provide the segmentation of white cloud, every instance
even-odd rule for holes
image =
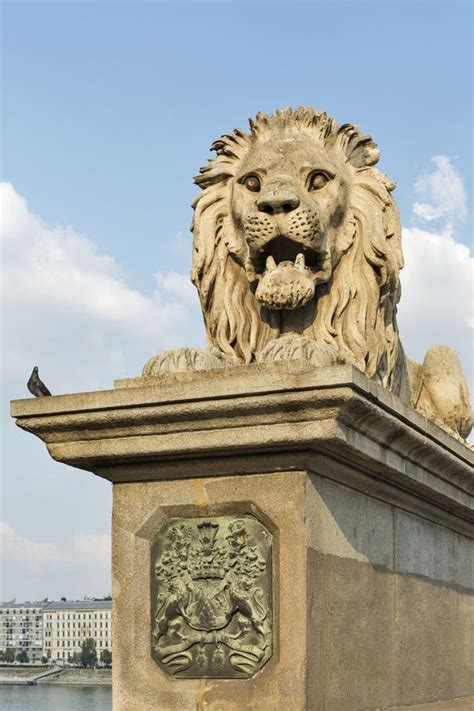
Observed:
[[[98,566],[109,571],[110,565],[111,540],[108,534],[97,535],[82,533],[73,534],[72,545],[67,550],[60,550],[56,544],[37,541],[24,536],[16,531],[13,526],[5,522],[0,522],[0,554],[2,558],[12,560],[29,571],[33,570],[45,572],[54,568],[80,569],[89,565]]]
[[[399,310],[399,323],[401,336],[408,355],[421,360],[427,349],[436,344],[450,345],[459,355],[467,375],[472,367],[472,331],[474,323],[473,305],[474,259],[470,256],[468,247],[457,242],[449,232],[435,233],[416,228],[403,230],[403,239],[405,258],[405,269],[401,272],[402,294]]]
[[[4,558],[12,558],[18,561],[27,568],[39,569],[53,565],[57,565],[61,563],[61,557],[55,545],[51,543],[44,543],[32,540],[25,537],[16,532],[13,526],[5,522],[0,522],[0,555]]]
[[[82,533],[78,533],[73,536],[73,553],[74,557],[79,556],[86,560],[94,561],[105,567],[110,567],[111,551],[111,536],[106,534],[101,535],[97,535]]]
[[[441,344],[451,346],[459,355],[472,395],[473,391],[473,339],[474,317],[473,287],[474,283],[474,261],[468,247],[455,240],[454,225],[466,216],[466,195],[462,179],[446,156],[435,156],[432,160],[436,167],[434,171],[418,180],[415,187],[418,193],[430,200],[430,204],[414,203],[414,215],[426,221],[438,220],[438,227],[428,230],[419,227],[403,228],[403,244],[405,259],[405,267],[401,273],[402,295],[399,310],[399,323],[401,336],[407,355],[421,361],[426,351],[433,345]]]
[[[198,300],[186,275],[174,273],[156,275],[157,289],[153,294],[147,295],[129,286],[122,270],[113,257],[101,253],[92,241],[75,233],[70,227],[52,227],[30,212],[24,198],[18,195],[11,184],[3,183],[0,187],[2,210],[2,276],[4,375],[6,379],[24,382],[34,364],[40,365],[40,372],[54,393],[111,386],[113,378],[137,375],[148,358],[164,349],[181,346],[194,336],[199,346],[202,335],[194,324],[200,324]]]
[[[194,304],[196,301],[196,292],[195,288],[191,282],[189,275],[175,272],[170,272],[166,273],[156,273],[154,276],[159,288],[163,289],[167,294],[175,296],[178,299],[189,304]]]
[[[431,159],[436,166],[434,170],[418,179],[415,185],[415,191],[424,202],[414,202],[413,209],[415,215],[425,221],[431,221],[444,218],[450,222],[464,221],[466,214],[466,195],[462,179],[453,166],[450,157],[439,155]]]
[[[25,385],[33,365],[40,366],[40,374],[54,394],[113,387],[113,379],[138,375],[148,358],[163,350],[184,345],[203,345],[204,333],[197,294],[189,282],[189,276],[177,272],[157,274],[155,292],[148,294],[130,286],[126,275],[113,257],[102,253],[91,240],[77,234],[71,227],[51,226],[29,210],[26,200],[17,193],[11,184],[0,184],[1,215],[2,386],[4,404],[11,398],[30,397]],[[9,511],[9,523],[2,526],[2,569],[5,594],[19,598],[103,593],[110,591],[110,541],[108,536],[98,536],[93,532],[100,526],[107,530],[111,492],[103,488],[106,483],[82,471],[83,485],[78,485],[79,474],[72,479],[67,467],[53,462],[30,437],[16,428],[4,406],[3,411],[2,471],[4,479],[5,511]],[[32,539],[18,533],[26,510],[30,529],[35,531]],[[31,507],[31,497],[41,503]],[[26,486],[30,499],[25,503]],[[70,518],[77,511],[78,519]]]

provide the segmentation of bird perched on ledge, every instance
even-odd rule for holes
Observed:
[[[31,375],[27,383],[28,390],[36,397],[51,396],[51,393],[46,386],[42,381],[39,376],[38,372],[38,368],[39,367],[35,366],[32,371]]]

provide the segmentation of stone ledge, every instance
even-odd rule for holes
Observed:
[[[472,711],[474,708],[474,696],[469,696],[451,700],[439,701],[420,705],[408,706],[387,707],[386,709],[376,709],[370,711]]]
[[[340,480],[348,470],[352,477],[369,477],[373,487],[388,483],[393,490],[408,492],[427,504],[443,509],[470,526],[474,520],[474,453],[351,366],[338,366],[328,369],[318,369],[305,362],[289,361],[221,370],[192,372],[118,381],[114,390],[13,401],[12,413],[20,427],[35,434],[45,442],[52,457],[61,462],[91,471],[115,482],[236,473],[248,473],[327,466]]]

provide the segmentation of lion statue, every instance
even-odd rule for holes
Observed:
[[[220,137],[211,147],[217,153],[194,180],[202,191],[194,202],[192,282],[198,288],[210,349],[181,349],[165,352],[149,360],[142,373],[146,376],[175,370],[203,369],[247,363],[302,358],[322,367],[336,363],[352,363],[367,375],[461,439],[471,430],[472,418],[468,392],[458,358],[452,350],[441,345],[429,350],[422,365],[407,360],[399,338],[396,315],[400,292],[399,272],[403,265],[400,224],[397,208],[391,194],[396,185],[374,167],[380,157],[376,144],[351,123],[340,126],[325,113],[309,108],[284,109],[267,116],[260,112],[250,124],[250,135],[238,130]]]

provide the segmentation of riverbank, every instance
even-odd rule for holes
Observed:
[[[10,685],[14,684],[25,685],[69,685],[92,686],[110,686],[112,682],[112,673],[111,669],[99,669],[55,668],[38,666],[24,668],[12,667],[0,667],[0,685]]]
[[[73,669],[67,668],[58,675],[53,677],[39,680],[37,684],[74,685],[92,685],[97,686],[102,685],[111,686],[112,682],[112,669]]]

